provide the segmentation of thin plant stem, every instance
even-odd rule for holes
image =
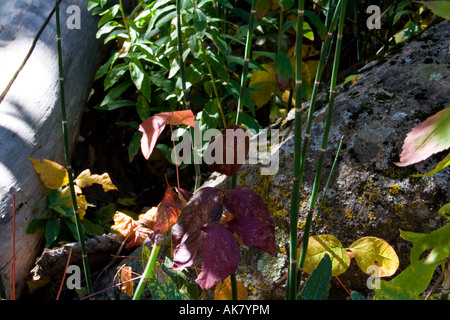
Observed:
[[[132,300],[140,300],[143,291],[150,277],[153,272],[156,261],[161,245],[161,235],[156,235],[152,250],[148,261],[145,268],[142,276],[134,294]]]
[[[303,175],[307,151],[309,146],[309,142],[311,133],[313,119],[315,110],[315,106],[323,72],[324,71],[329,51],[331,47],[332,38],[334,30],[336,27],[339,15],[339,9],[341,4],[341,0],[337,5],[330,23],[326,38],[322,45],[319,61],[312,93],[310,103],[304,137],[302,148],[302,158],[300,172],[300,185],[302,185]],[[327,19],[328,21],[331,14],[331,7],[327,13]]]
[[[65,103],[64,80],[61,43],[60,20],[59,8],[60,0],[55,0],[55,6],[57,41],[58,58],[59,68],[60,99],[61,107],[62,129],[63,133],[66,162],[66,167],[68,174],[70,192],[73,206],[73,211],[78,240],[80,244],[83,265],[87,286],[88,292],[91,294],[93,290],[87,253],[84,241],[84,232],[81,225],[78,208],[74,185],[73,172],[71,164],[70,149]]]
[[[312,217],[320,183],[324,159],[328,141],[329,131],[330,131],[334,108],[334,99],[336,94],[335,90],[336,86],[342,40],[347,0],[342,0],[342,4],[340,10],[340,14],[337,38],[332,72],[327,117],[323,134],[321,148],[319,154],[314,182],[310,200],[309,208],[305,225],[303,237],[302,247],[299,264],[300,277],[302,275],[302,271],[308,247],[308,246]]]
[[[314,233],[315,231],[315,227],[320,214],[322,205],[325,198],[326,193],[334,171],[343,143],[343,136],[342,136],[339,143],[335,158],[329,173],[327,181],[323,191],[321,200],[318,207],[318,211],[313,224],[312,227],[311,232]]]
[[[296,300],[297,290],[297,228],[299,212],[300,168],[301,170],[301,143],[302,121],[301,107],[302,105],[302,57],[303,35],[303,27],[305,0],[299,0],[298,6],[297,29],[295,51],[296,62],[295,65],[295,112],[294,135],[294,167],[291,198],[290,219],[290,239],[289,262],[289,266],[287,288],[287,300]]]
[[[226,120],[222,105],[220,99],[216,84],[215,85],[215,80],[212,69],[207,56],[206,49],[204,46],[202,41],[200,41],[201,43],[202,48],[202,52],[205,63],[207,66],[208,70],[211,80],[213,88],[214,93],[216,97],[219,109],[223,124],[224,128],[227,126]]]
[[[447,259],[446,268],[443,272],[445,274],[442,288],[441,300],[448,300],[448,299],[450,292],[450,253]]]
[[[191,104],[189,92],[187,89],[183,57],[183,48],[181,24],[181,0],[176,0],[176,19],[177,27],[176,25],[177,33],[178,56],[182,86],[184,106],[186,110],[191,109]],[[200,187],[201,183],[201,176],[200,165],[194,160],[195,180],[194,191]],[[197,147],[193,143],[192,151],[195,157],[197,153]],[[191,134],[192,141],[194,141],[194,131],[189,127],[188,129]]]
[[[242,112],[245,98],[246,87],[247,81],[248,71],[248,67],[250,60],[251,47],[253,35],[253,31],[256,17],[255,16],[256,12],[257,0],[252,0],[250,16],[245,49],[243,69],[241,77],[240,92],[237,109],[235,125],[239,125],[239,120],[240,112]]]
[[[72,251],[72,249],[74,248],[70,247],[66,264],[63,276],[56,299],[57,300],[59,300],[60,294],[62,290],[64,283],[64,282],[67,272],[68,267],[70,262]]]

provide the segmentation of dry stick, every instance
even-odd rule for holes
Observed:
[[[60,287],[57,295],[56,300],[59,300],[60,292],[61,294],[62,289],[65,279],[67,272],[68,267],[69,265],[72,252],[72,248],[71,246],[69,252],[68,256],[67,261],[64,272],[63,277],[61,281]]]
[[[61,39],[59,6],[60,0],[55,0],[56,23],[57,41],[59,72],[60,96],[61,109],[62,127],[64,141],[64,145],[66,161],[66,167],[68,174],[70,191],[73,207],[73,211],[78,238],[80,244],[84,270],[88,292],[92,294],[92,284],[87,254],[86,251],[84,239],[84,232],[81,225],[74,185],[73,172],[71,164],[69,140],[65,104],[64,79],[62,58]]]
[[[15,263],[16,259],[15,254],[15,228],[16,230],[15,219],[16,208],[15,199],[15,195],[13,192],[12,197],[12,201],[13,225],[13,234],[12,238],[13,254],[11,270],[11,300],[15,300]]]
[[[312,217],[316,200],[322,172],[323,163],[327,146],[329,133],[333,114],[334,100],[336,93],[335,89],[336,85],[339,63],[345,17],[345,13],[347,1],[346,0],[342,0],[336,45],[335,52],[332,75],[331,79],[330,92],[327,117],[321,145],[313,187],[305,226],[305,230],[303,236],[303,242],[299,265],[300,278],[301,278],[303,266],[308,248],[309,236],[311,225]]]
[[[295,96],[294,150],[294,167],[291,198],[290,219],[290,239],[289,262],[289,266],[287,288],[287,300],[296,300],[297,290],[297,228],[299,212],[300,169],[302,168],[301,161],[301,143],[302,121],[301,109],[302,101],[302,56],[303,34],[303,27],[305,0],[300,0],[298,4],[297,30],[295,50],[296,63],[295,64],[295,83],[296,87]]]

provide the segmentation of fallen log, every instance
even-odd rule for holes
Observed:
[[[45,0],[11,0],[0,2],[0,66],[0,276],[5,288],[7,298],[10,298],[10,282],[12,259],[12,235],[15,230],[16,259],[15,264],[16,298],[19,297],[25,286],[24,280],[34,264],[36,257],[42,249],[42,234],[28,235],[25,231],[30,221],[40,213],[31,209],[36,206],[42,208],[46,200],[47,190],[43,187],[28,158],[43,158],[65,164],[60,110],[58,64],[54,6],[56,2]],[[83,109],[90,93],[92,81],[104,51],[101,40],[96,38],[98,20],[87,11],[87,1],[81,0],[61,1],[60,7],[61,19],[61,29],[66,105],[71,149],[78,136],[78,131]],[[12,194],[16,195],[16,227],[13,231]]]

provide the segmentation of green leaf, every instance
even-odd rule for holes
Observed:
[[[276,54],[274,65],[275,75],[276,81],[278,85],[278,88],[282,91],[286,90],[291,80],[295,76],[293,71],[291,62],[289,56],[284,52],[280,52]]]
[[[200,38],[202,38],[206,30],[207,22],[207,17],[203,11],[199,8],[196,8],[194,11],[193,17],[194,27],[196,28],[197,32],[197,36]]]
[[[187,270],[180,271],[176,271],[169,269],[172,267],[173,263],[167,256],[163,265],[161,265],[164,272],[171,277],[174,282],[179,290],[185,287],[187,292],[192,299],[197,300],[198,298],[198,285],[190,280],[188,274]]]
[[[400,235],[403,239],[408,240],[413,242],[410,255],[411,264],[414,264],[420,261],[420,257],[422,253],[426,250],[430,248],[436,249],[441,251],[444,250],[449,250],[450,236],[450,223],[448,223],[437,230],[433,231],[429,234],[419,234],[400,230]],[[433,263],[432,256],[427,256],[427,263]]]
[[[144,79],[144,72],[142,66],[139,61],[135,57],[133,60],[129,62],[129,69],[131,77],[131,78],[137,89],[138,90],[140,90],[142,86],[142,83]]]
[[[309,242],[303,270],[310,274],[317,266],[325,254],[329,254],[331,256],[332,264],[332,276],[338,276],[347,270],[350,264],[350,258],[347,252],[338,239],[331,235],[319,235],[309,237]],[[301,246],[298,251],[298,257],[302,249]]]
[[[100,105],[100,107],[104,107],[109,104],[116,100],[131,86],[132,82],[131,81],[127,81],[123,83],[116,86],[110,90],[104,98]],[[107,108],[108,110],[112,110],[111,108]]]
[[[147,119],[151,116],[150,106],[145,97],[141,94],[138,97],[136,104],[136,109],[141,121],[145,121]]]
[[[414,1],[420,3],[428,7],[429,9],[433,11],[433,13],[448,20],[450,20],[450,2],[447,0],[443,1]]]
[[[311,11],[307,10],[305,10],[304,14],[311,22],[314,27],[322,40],[325,40],[327,31],[327,29],[325,25],[317,14]]]
[[[129,68],[128,64],[124,63],[122,63],[115,66],[107,72],[104,82],[104,89],[105,91],[117,83],[117,82],[125,73],[128,69]]]
[[[380,300],[378,299],[389,300],[418,300],[418,297],[412,294],[404,288],[391,282],[386,282],[388,281],[381,280],[381,287],[382,288],[374,290],[376,291],[376,295],[373,300]]]
[[[309,277],[301,294],[301,300],[326,300],[328,297],[329,290],[332,273],[332,265],[331,260],[328,254],[325,254],[321,260],[318,266],[314,269]]]
[[[59,222],[57,218],[52,218],[48,220],[47,221],[45,229],[45,235],[46,243],[44,247],[49,248],[57,238],[60,232],[60,227]]]
[[[445,204],[442,208],[441,206],[441,208],[438,212],[438,214],[442,216],[448,220],[450,220],[450,203]]]
[[[351,294],[352,300],[366,300],[366,299],[363,295],[356,291],[351,291]]]
[[[96,236],[104,234],[104,230],[105,231],[102,226],[91,221],[85,217],[81,220],[82,225],[83,224],[85,231],[85,232],[87,235]]]
[[[48,220],[47,219],[37,218],[31,221],[27,227],[26,232],[28,234],[32,234],[40,232],[44,230],[46,226]]]
[[[393,248],[384,240],[376,237],[364,237],[354,242],[349,248],[353,253],[358,264],[362,271],[369,274],[368,269],[373,266],[377,266],[379,270],[378,275],[380,277],[388,277],[393,275],[396,271],[399,265],[399,259]]]
[[[176,284],[171,277],[165,276],[168,278],[162,278],[160,282],[153,272],[148,281],[147,285],[152,294],[154,300],[189,300],[189,297],[179,291]],[[154,269],[161,268],[158,261]]]
[[[293,5],[294,4],[294,0],[277,0],[277,1],[281,7],[282,7],[283,11],[289,10]]]
[[[414,174],[410,176],[412,177],[428,177],[437,173],[445,168],[450,165],[450,154],[448,154],[444,159],[437,164],[433,170],[427,173],[423,174]]]
[[[99,22],[98,24],[98,28],[99,27],[115,18],[118,12],[119,12],[120,6],[118,3],[107,10],[100,14],[102,17]]]

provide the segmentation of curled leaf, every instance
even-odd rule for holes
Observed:
[[[131,267],[122,267],[121,270],[120,281],[122,284],[120,290],[125,293],[130,297],[134,296],[133,295],[133,281],[129,281],[132,279],[132,271]]]
[[[103,188],[104,191],[107,192],[111,190],[117,190],[117,188],[112,182],[110,178],[108,173],[104,173],[101,175],[95,174],[91,174],[90,170],[86,169],[78,175],[76,179],[75,178],[75,183],[81,188],[85,187],[90,186],[95,183],[96,184],[100,184]]]
[[[169,112],[160,113],[156,114],[155,117],[159,117],[165,119],[166,124],[173,125],[173,126],[178,125],[182,125],[182,124],[194,127],[194,123],[195,117],[192,111],[190,110],[183,110],[179,111]]]
[[[45,159],[41,159],[43,160],[30,158],[29,159],[32,164],[34,169],[39,176],[41,180],[47,188],[52,189],[57,189],[69,183],[68,174],[65,168],[61,165],[55,162]]]

